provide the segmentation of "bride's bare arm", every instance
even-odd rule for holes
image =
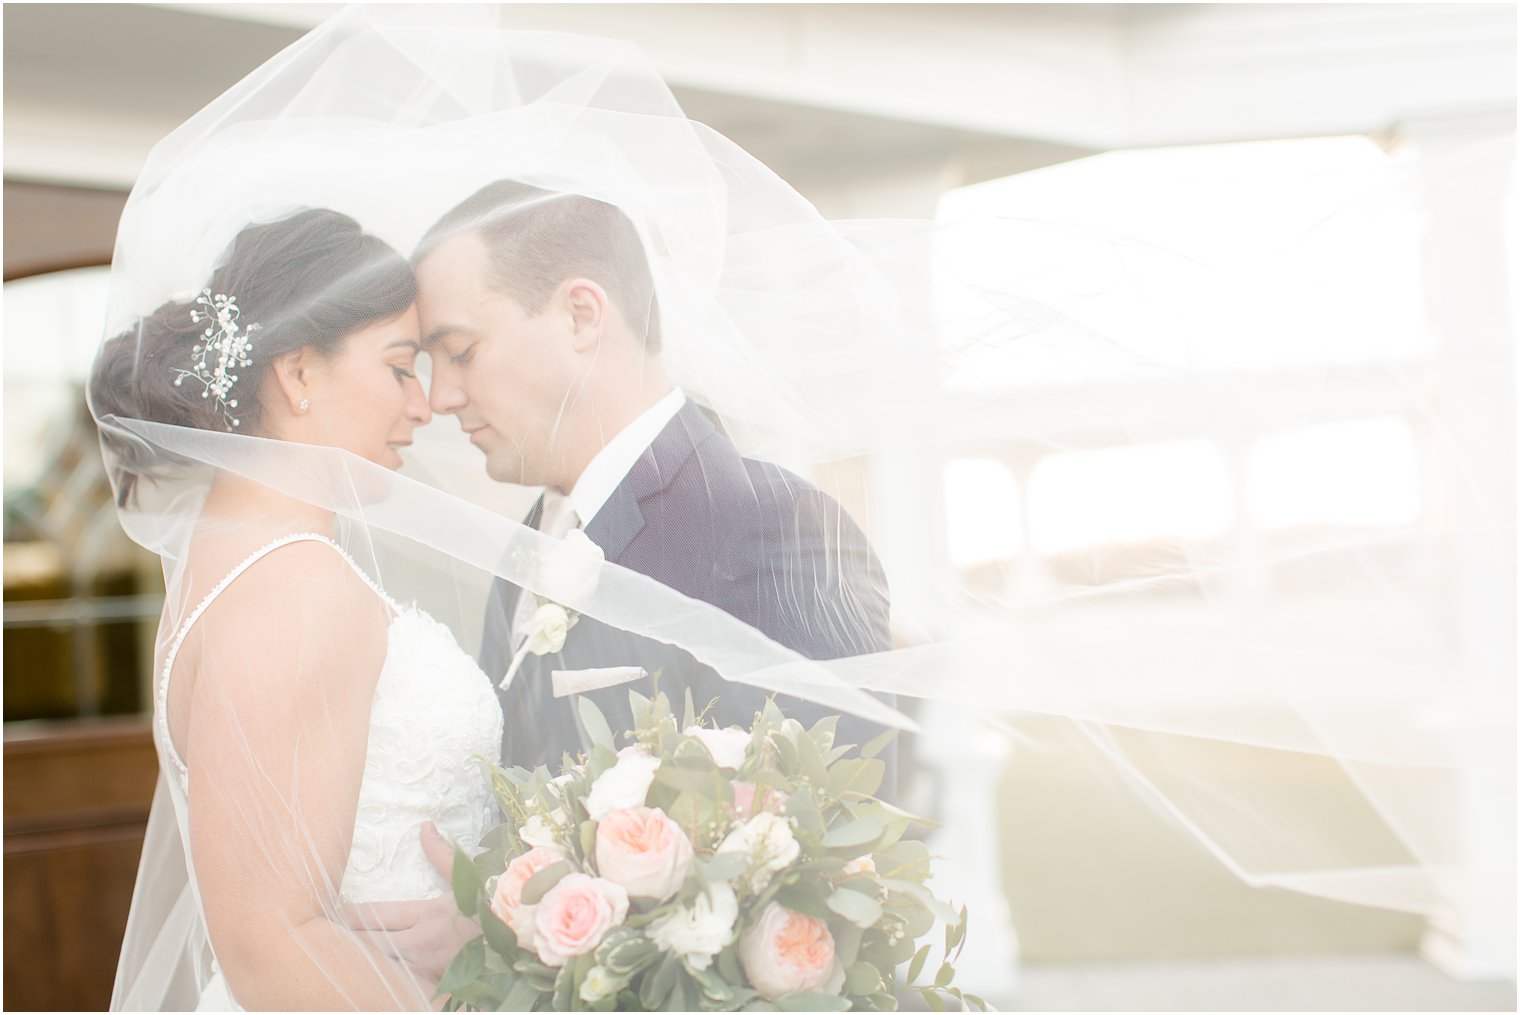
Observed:
[[[330,546],[297,542],[256,563],[216,601],[201,623],[188,727],[189,807],[192,857],[213,946],[234,996],[244,1007],[262,1009],[382,1009],[431,1007],[432,986],[354,935],[337,920],[340,884],[349,853],[367,745],[371,701],[387,648],[388,610]]]

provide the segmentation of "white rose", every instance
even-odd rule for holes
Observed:
[[[551,602],[539,606],[528,621],[526,646],[527,650],[537,655],[559,652],[563,648],[568,631],[573,622],[567,610],[557,603]]]
[[[738,769],[743,763],[751,738],[751,733],[737,727],[730,727],[718,730],[695,726],[688,726],[682,731],[685,735],[695,737],[705,746],[716,764],[720,767]]]
[[[800,848],[786,819],[769,812],[762,812],[735,828],[718,847],[717,853],[734,852],[741,853],[749,858],[752,871],[752,885],[757,890],[763,887],[774,873],[794,863],[800,854]]]
[[[539,572],[539,594],[544,598],[576,608],[593,595],[598,585],[601,567],[605,559],[602,549],[589,539],[581,529],[571,529],[544,559]]]
[[[537,814],[531,815],[520,829],[519,837],[530,846],[539,846],[555,848],[563,847],[555,827],[564,823],[564,812],[557,808],[548,818]]]
[[[592,820],[600,821],[612,811],[643,806],[649,789],[660,763],[659,759],[624,749],[614,766],[606,770],[595,781],[584,803]]]
[[[654,920],[646,929],[647,937],[661,949],[685,959],[691,968],[698,971],[708,969],[714,957],[733,940],[738,914],[737,896],[727,883],[718,882],[712,884],[687,907],[681,907]]]

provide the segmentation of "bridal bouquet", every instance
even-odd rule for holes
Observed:
[[[455,855],[454,892],[461,912],[478,919],[484,933],[461,950],[438,984],[450,1010],[895,1010],[898,987],[917,990],[934,1010],[986,1005],[951,985],[967,920],[927,891],[930,857],[922,843],[902,838],[914,818],[873,796],[883,777],[887,734],[860,749],[834,743],[835,716],[807,730],[769,703],[749,730],[704,728],[688,697],[679,722],[664,696],[631,695],[636,724],[620,747],[595,704],[579,699],[580,718],[593,743],[590,753],[560,772],[492,769],[493,784],[507,821],[487,835],[480,856]],[[931,981],[919,983],[934,946],[923,942],[938,920],[945,924],[943,956]]]

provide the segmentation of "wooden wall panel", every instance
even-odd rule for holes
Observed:
[[[102,1010],[108,1005],[157,771],[149,723],[145,718],[10,725],[4,733],[4,1007],[9,1010]]]

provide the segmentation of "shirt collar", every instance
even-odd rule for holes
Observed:
[[[685,394],[677,387],[645,411],[611,439],[586,467],[568,495],[582,528],[588,525],[605,504],[642,455],[686,403]]]

